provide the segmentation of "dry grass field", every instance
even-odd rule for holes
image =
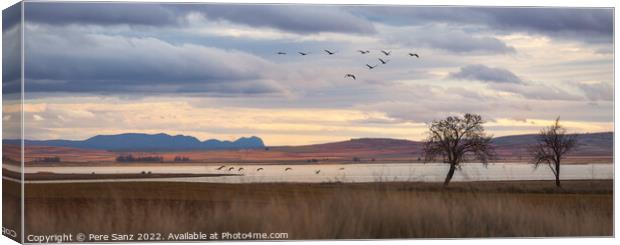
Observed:
[[[20,221],[21,211],[21,201],[19,198],[21,191],[21,186],[15,182],[9,181],[3,179],[2,194],[2,227],[5,228],[10,229],[15,231],[17,236],[13,237],[8,234],[4,234],[10,238],[17,241],[19,239],[19,235],[21,231],[21,225]]]
[[[26,233],[31,234],[46,234],[68,232],[102,233],[129,232],[197,232],[287,232],[290,239],[442,238],[473,237],[613,236],[613,181],[563,181],[564,189],[556,189],[549,181],[530,181],[526,182],[500,182],[454,183],[446,190],[438,183],[306,184],[224,184],[190,183],[121,183],[55,184],[26,184]],[[16,183],[4,181],[5,188]],[[5,193],[5,205],[10,194]]]

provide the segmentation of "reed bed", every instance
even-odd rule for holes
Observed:
[[[529,182],[506,182],[454,183],[446,189],[435,183],[388,183],[354,184],[331,183],[317,184],[217,184],[195,183],[100,183],[78,184],[26,184],[26,234],[49,234],[66,232],[103,233],[128,233],[157,232],[161,234],[191,232],[245,232],[288,233],[288,239],[347,239],[512,237],[613,236],[613,181],[565,181],[563,189],[554,188],[552,182],[543,181]]]

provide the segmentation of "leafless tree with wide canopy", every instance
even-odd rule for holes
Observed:
[[[456,169],[459,168],[461,163],[465,161],[476,159],[485,164],[495,156],[494,150],[491,144],[492,137],[486,135],[483,125],[484,123],[480,115],[466,113],[463,117],[451,116],[439,121],[434,121],[429,124],[429,135],[425,142],[424,151],[425,161],[431,161],[440,156],[443,158],[444,162],[450,164],[449,170],[444,182],[444,186],[447,186],[452,178]]]

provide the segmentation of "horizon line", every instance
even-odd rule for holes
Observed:
[[[192,137],[201,142],[212,140],[216,140],[222,142],[233,142],[241,139],[256,138],[260,139],[266,147],[275,147],[298,146],[304,146],[324,144],[349,141],[353,140],[370,139],[380,139],[403,140],[415,142],[423,142],[425,139],[410,139],[402,138],[380,137],[361,137],[344,139],[340,140],[320,142],[314,143],[294,145],[270,145],[265,143],[262,137],[256,135],[244,136],[239,137],[234,140],[224,140],[216,138],[209,138],[202,140],[192,135],[180,134],[169,134],[164,132],[158,133],[152,133],[126,132],[127,133],[109,134],[99,134],[83,139],[58,139],[60,138],[52,139],[22,139],[25,141],[55,141],[59,140],[74,141],[85,141],[94,137],[101,136],[114,136],[130,134],[138,134],[151,136],[160,135],[165,135],[173,137],[179,137],[177,136],[188,137]],[[496,138],[516,136],[532,135],[536,135],[538,133],[524,133],[522,134],[517,134],[503,135],[497,136],[491,135],[492,138]],[[570,135],[589,134],[614,133],[614,131],[593,131],[595,132],[573,133],[568,134]],[[2,139],[3,144],[5,140],[23,140],[18,138],[16,139]]]

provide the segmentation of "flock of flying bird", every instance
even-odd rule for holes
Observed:
[[[384,65],[388,63],[390,59],[377,58],[380,63],[374,65],[366,64],[366,66],[370,71],[380,65]],[[391,51],[381,50],[380,51],[385,57],[389,57],[391,55]],[[356,75],[349,73],[345,74],[345,78],[351,78],[356,80]],[[324,52],[328,55],[333,55],[337,53],[337,51],[332,51],[325,49]],[[408,55],[412,57],[420,58],[420,56],[416,53],[409,52]],[[361,54],[367,54],[371,52],[368,50],[357,50]],[[299,51],[298,54],[302,56],[306,56],[310,54],[309,52],[303,52]],[[287,52],[280,51],[275,54],[282,55],[287,55]],[[218,170],[222,170],[227,166],[223,165],[216,169]],[[285,172],[293,170],[292,168],[288,167],[284,169]],[[227,171],[231,171],[235,169],[235,167],[229,167]],[[256,171],[259,172],[265,170],[262,168],[257,168]],[[319,174],[322,170],[314,170],[315,174]],[[236,170],[241,171],[245,170],[242,166]],[[339,168],[339,170],[344,170],[344,168]]]
[[[365,64],[368,69],[371,70],[375,68],[380,65],[384,65],[388,63],[389,59],[384,59],[380,57],[376,59],[381,63],[374,64],[376,65]],[[380,51],[385,57],[389,57],[391,55],[391,51],[381,50]],[[347,78],[351,78],[356,81],[356,77],[354,74],[348,73],[343,77]],[[333,55],[337,53],[337,51],[332,51],[325,49],[326,50],[322,50],[328,55]],[[409,52],[408,54],[411,58],[412,57],[420,58],[420,56],[416,53]],[[367,54],[371,52],[368,50],[356,50],[361,54]],[[308,52],[303,52],[299,51],[298,54],[302,56],[305,56],[311,54]],[[287,55],[287,53],[282,51],[280,51],[275,54],[282,55]]]
[[[219,170],[225,170],[223,169],[227,166],[223,165],[216,169]],[[285,172],[293,170],[291,167],[288,167],[284,169]],[[258,172],[265,170],[262,167],[255,170]],[[229,166],[228,171],[231,171],[235,169],[235,167],[230,167]],[[318,174],[322,171],[320,170],[314,170],[315,174]],[[241,167],[236,171],[241,171],[246,170],[242,167]],[[345,168],[341,167],[343,168],[339,168],[339,170],[344,170]]]
[[[371,70],[375,68],[380,65],[384,65],[388,63],[390,59],[383,59],[383,57],[379,57],[381,58],[377,58],[380,63],[374,64],[376,65],[365,64],[368,69]],[[381,50],[380,51],[385,57],[389,57],[391,55],[391,51]],[[356,80],[356,75],[349,73],[345,74],[345,78],[351,78]],[[332,51],[325,49],[324,52],[328,55],[333,55],[337,53],[337,51]],[[412,57],[420,58],[420,56],[416,53],[409,52],[408,55]],[[368,50],[356,50],[363,55],[371,52]],[[299,51],[298,54],[302,56],[306,56],[310,54],[309,52],[303,52]],[[282,55],[287,55],[287,52],[280,51],[275,54]],[[216,169],[218,170],[222,170],[227,166],[223,165]],[[284,169],[285,172],[293,170],[292,168],[288,167]],[[227,171],[231,171],[235,169],[235,167],[229,167]],[[262,168],[257,168],[256,171],[259,172],[265,170]],[[322,170],[314,170],[315,174],[319,174]],[[245,170],[242,166],[236,170],[241,171]],[[344,168],[339,168],[339,170],[344,170]]]

